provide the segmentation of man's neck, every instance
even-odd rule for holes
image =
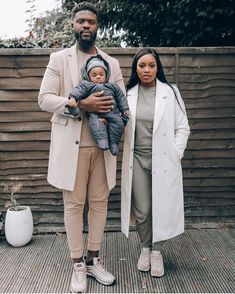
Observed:
[[[86,54],[92,55],[96,55],[97,54],[97,50],[95,46],[93,46],[89,48],[85,49],[80,47],[78,43],[77,44],[77,50],[78,50]]]

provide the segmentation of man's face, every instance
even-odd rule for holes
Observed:
[[[87,49],[91,48],[94,44],[96,39],[98,27],[97,17],[96,14],[95,14],[90,11],[84,10],[86,11],[80,11],[75,14],[73,22],[73,26],[75,34],[75,37],[79,45],[82,49]]]

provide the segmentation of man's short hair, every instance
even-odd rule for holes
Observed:
[[[73,21],[74,18],[76,13],[80,11],[86,11],[84,10],[90,11],[96,15],[98,20],[98,12],[96,8],[92,3],[88,2],[81,2],[77,4],[73,7],[73,8],[71,12],[71,17]]]

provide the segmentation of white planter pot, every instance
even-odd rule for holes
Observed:
[[[6,214],[5,225],[5,232],[6,238],[8,243],[15,247],[18,247],[26,245],[32,238],[33,232],[33,219],[30,207],[26,206],[19,206],[19,210],[16,211],[11,208],[8,209]]]

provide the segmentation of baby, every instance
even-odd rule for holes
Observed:
[[[70,114],[76,116],[80,115],[80,109],[76,106],[79,104],[79,100],[88,98],[87,97],[92,93],[103,91],[105,96],[112,96],[114,100],[114,105],[112,110],[107,113],[95,113],[87,112],[90,130],[96,142],[100,149],[105,150],[109,149],[113,155],[118,155],[118,146],[126,124],[129,119],[129,107],[125,96],[120,88],[117,84],[108,82],[110,74],[110,69],[109,65],[105,59],[104,60],[100,54],[89,58],[82,70],[83,81],[78,84],[69,95],[69,99],[67,107]]]

